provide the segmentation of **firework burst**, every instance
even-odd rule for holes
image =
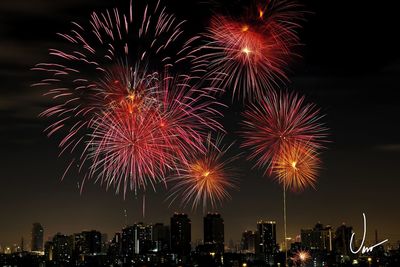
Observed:
[[[153,185],[162,180],[169,168],[171,168],[175,159],[173,151],[174,148],[165,142],[169,137],[162,132],[160,126],[161,117],[153,110],[146,110],[139,114],[127,112],[112,111],[102,114],[99,118],[94,121],[94,131],[87,149],[89,153],[88,156],[91,163],[89,177],[97,175],[98,179],[101,179],[102,183],[106,183],[107,187],[112,186],[116,187],[118,192],[122,184],[125,196],[127,189],[135,190],[144,188],[149,184]]]
[[[301,191],[310,186],[314,188],[315,186],[318,171],[320,167],[320,161],[316,152],[311,147],[298,143],[293,145],[286,145],[285,147],[275,159],[273,170],[279,183],[283,185],[286,189],[290,189],[293,191]]]
[[[53,105],[42,113],[42,117],[52,117],[55,121],[46,130],[49,136],[59,133],[64,135],[59,145],[62,151],[73,151],[79,145],[86,141],[85,134],[95,114],[103,112],[109,105],[131,96],[132,90],[138,91],[138,86],[144,86],[147,90],[155,87],[149,85],[160,69],[170,68],[176,63],[185,59],[185,52],[190,45],[191,39],[181,46],[177,43],[183,32],[182,27],[183,21],[178,21],[172,14],[168,14],[159,2],[153,7],[145,6],[143,14],[136,14],[131,1],[128,12],[124,12],[116,8],[99,13],[93,12],[90,19],[87,23],[72,22],[72,30],[68,33],[57,34],[66,42],[62,49],[50,49],[49,53],[54,61],[38,64],[32,69],[43,73],[45,77],[38,83],[33,84],[49,90],[45,95],[52,98]],[[171,52],[172,47],[183,47],[181,50]],[[171,53],[178,56],[171,57]]]
[[[208,65],[209,73],[207,77],[223,88],[232,91],[232,98],[261,98],[266,92],[287,79],[285,71],[290,60],[294,54],[292,50],[299,42],[296,31],[300,26],[296,21],[303,17],[301,12],[297,10],[299,6],[291,1],[267,1],[267,5],[260,7],[254,7],[250,13],[239,20],[226,16],[217,15],[212,18],[209,29],[205,36],[210,41],[199,50],[207,51],[198,58],[202,65]]]
[[[295,263],[301,265],[299,266],[303,266],[309,262],[311,258],[311,256],[309,252],[305,250],[301,250],[297,251],[292,259]]]
[[[91,170],[88,177],[96,177],[108,186],[112,185],[118,189],[123,185],[125,195],[128,188],[132,190],[145,189],[147,184],[153,184],[163,181],[168,172],[176,169],[178,163],[186,163],[188,156],[195,150],[205,154],[206,150],[204,142],[210,129],[222,130],[222,126],[213,118],[221,114],[213,106],[218,103],[211,97],[203,91],[190,86],[190,77],[186,76],[172,77],[168,76],[156,83],[158,90],[154,92],[151,90],[141,90],[137,93],[131,91],[131,96],[111,106],[109,110],[100,114],[93,124],[94,131],[86,149],[89,153],[87,158],[91,164]],[[150,95],[142,94],[147,91]]]
[[[195,88],[193,79],[190,75],[169,77],[169,71],[188,58],[187,53],[195,37],[180,43],[183,21],[179,21],[157,2],[153,7],[145,5],[143,14],[136,14],[131,1],[127,13],[115,8],[101,13],[93,12],[88,23],[72,23],[73,28],[69,33],[59,34],[67,43],[62,50],[50,48],[50,54],[54,61],[37,64],[33,70],[43,72],[46,77],[34,86],[48,88],[47,96],[52,98],[52,105],[40,115],[56,120],[46,130],[48,137],[57,134],[61,135],[60,154],[71,152],[75,157],[67,169],[76,164],[86,174],[84,179],[95,178],[108,186],[115,186],[118,192],[121,186],[125,194],[128,188],[136,191],[163,180],[167,172],[180,161],[185,161],[187,154],[194,149],[205,153],[204,141],[210,130],[223,129],[214,118],[220,115],[215,106],[216,102],[208,93],[208,89]]]
[[[262,99],[259,105],[253,104],[250,109],[244,112],[245,119],[243,123],[244,128],[242,132],[244,140],[241,147],[248,148],[253,152],[248,159],[257,159],[256,166],[261,168],[265,168],[265,171],[271,173],[274,163],[277,162],[276,158],[286,151],[287,147],[291,147],[298,143],[315,150],[323,147],[327,133],[327,129],[321,121],[322,117],[314,104],[304,104],[304,97],[300,97],[294,93],[280,92],[276,92],[272,91],[268,96]]]
[[[226,154],[231,146],[221,146],[222,137],[219,137],[213,142],[210,136],[207,141],[207,150],[206,154],[198,153],[194,153],[190,158],[187,163],[180,168],[175,176],[170,179],[170,182],[175,182],[170,191],[169,199],[173,202],[179,198],[181,202],[182,206],[186,206],[191,205],[192,209],[196,209],[202,203],[204,213],[209,205],[214,208],[224,200],[230,198],[229,190],[237,188],[236,183],[235,172],[232,167],[231,164],[237,157],[226,158]]]

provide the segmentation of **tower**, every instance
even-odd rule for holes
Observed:
[[[261,255],[264,259],[266,263],[270,265],[274,265],[275,263],[275,257],[277,253],[276,236],[276,222],[274,221],[262,221],[262,220],[257,223],[257,229],[260,237],[259,250],[259,251]]]
[[[189,219],[187,214],[183,214],[175,213],[171,219],[171,248],[172,252],[182,256],[186,256],[190,254],[191,250],[191,220]]]
[[[205,245],[209,245],[213,247],[215,247],[215,251],[213,251],[213,252],[221,254],[224,252],[224,221],[220,214],[216,213],[208,213],[204,218],[203,222],[204,232],[204,243]]]
[[[31,235],[32,235],[31,240],[31,251],[34,252],[43,252],[43,242],[44,230],[40,223],[33,223]]]

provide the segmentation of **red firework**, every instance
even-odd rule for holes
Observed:
[[[160,116],[153,110],[147,110],[140,113],[118,112],[120,111],[113,110],[103,114],[93,122],[94,131],[87,148],[88,156],[90,160],[90,168],[89,177],[97,176],[107,187],[114,186],[118,191],[122,185],[125,196],[127,189],[135,190],[140,189],[145,189],[148,184],[153,185],[163,179],[167,171],[175,161],[173,150],[175,148],[165,142],[168,138],[161,129],[160,124]]]
[[[179,198],[183,207],[191,205],[192,209],[196,209],[200,203],[203,207],[204,213],[209,205],[214,208],[225,200],[230,198],[229,190],[237,188],[236,183],[236,173],[232,166],[232,162],[237,158],[235,157],[226,158],[226,154],[232,144],[228,146],[221,146],[222,137],[218,137],[215,141],[211,141],[211,135],[207,140],[207,150],[205,154],[198,152],[193,153],[188,159],[186,164],[183,164],[175,176],[170,179],[170,182],[176,183],[171,187],[169,198],[172,204],[175,200]]]
[[[212,18],[208,33],[204,36],[210,41],[201,48],[207,51],[205,55],[199,57],[201,62],[207,64],[210,72],[208,76],[219,86],[232,91],[232,97],[243,98],[260,98],[269,90],[286,79],[285,70],[293,54],[293,47],[300,43],[295,30],[301,26],[295,21],[302,17],[302,12],[297,10],[298,6],[291,1],[267,1],[267,6],[255,8],[251,14],[239,20],[230,17],[217,15]]]
[[[242,132],[244,140],[241,147],[249,148],[252,152],[248,159],[257,159],[256,166],[263,168],[271,173],[273,168],[268,168],[274,165],[276,159],[286,147],[291,147],[298,143],[315,150],[323,147],[327,133],[327,129],[321,121],[322,117],[314,104],[304,104],[304,97],[300,97],[296,94],[292,93],[271,91],[269,95],[261,100],[259,105],[253,104],[250,109],[244,112],[245,119],[243,123],[244,130]]]
[[[77,159],[73,159],[67,170],[76,162],[82,172],[89,165],[85,179],[96,178],[108,186],[115,186],[118,190],[123,186],[124,195],[128,188],[136,191],[164,179],[166,172],[179,162],[186,159],[185,155],[193,150],[206,151],[203,143],[208,131],[222,128],[215,119],[219,114],[214,105],[216,101],[208,95],[208,91],[192,87],[193,82],[191,76],[163,78],[163,74],[186,59],[192,43],[197,37],[189,39],[180,45],[179,40],[183,32],[181,27],[183,22],[179,21],[157,2],[154,7],[145,6],[140,21],[130,2],[129,11],[125,13],[116,8],[100,13],[93,12],[87,24],[73,22],[73,28],[69,33],[59,34],[67,43],[62,50],[50,49],[53,62],[37,64],[33,70],[40,71],[47,76],[34,86],[41,86],[49,90],[46,95],[52,97],[52,106],[40,115],[55,120],[46,130],[49,136],[59,133],[62,138],[59,145],[62,154],[66,151],[80,155]]]
[[[132,90],[138,91],[138,86],[143,86],[148,90],[154,90],[154,79],[159,76],[157,72],[185,59],[187,50],[194,38],[187,41],[181,46],[177,43],[183,32],[181,27],[183,22],[178,20],[158,3],[153,7],[145,6],[143,14],[135,14],[131,0],[128,12],[123,12],[116,8],[99,13],[93,12],[88,23],[80,23],[72,22],[72,30],[67,33],[58,34],[67,44],[61,49],[50,49],[51,62],[37,64],[33,70],[42,72],[45,76],[40,82],[33,85],[48,89],[45,95],[52,98],[52,106],[43,112],[41,116],[53,118],[55,121],[46,130],[49,136],[59,133],[63,135],[60,144],[61,154],[65,151],[72,152],[78,148],[87,140],[86,133],[95,113],[102,113],[112,105],[130,96]],[[176,47],[182,47],[177,52]]]
[[[221,126],[214,118],[220,114],[212,107],[217,103],[207,94],[202,91],[191,86],[191,78],[186,76],[167,77],[156,83],[157,90],[140,90],[137,94],[133,91],[128,98],[110,106],[107,112],[100,113],[92,125],[94,131],[87,147],[88,156],[85,161],[89,160],[90,168],[89,178],[96,177],[108,186],[114,186],[118,190],[123,185],[124,195],[128,189],[134,190],[145,189],[148,184],[153,186],[164,179],[168,172],[178,169],[177,164],[186,164],[188,158],[194,150],[205,154],[206,148],[203,144],[209,129],[222,130]],[[144,93],[149,91],[150,95]]]

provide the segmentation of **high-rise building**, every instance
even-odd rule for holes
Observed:
[[[259,244],[259,242],[258,233],[253,231],[246,230],[246,231],[242,233],[241,246],[241,252],[244,253],[251,253],[255,254],[258,250],[257,247]]]
[[[121,239],[121,253],[124,258],[129,260],[133,258],[135,254],[144,254],[148,252],[152,249],[152,225],[147,225],[143,223],[139,223],[132,226],[125,227],[122,232]]]
[[[82,232],[80,233],[75,233],[73,236],[73,258],[78,261],[83,261],[86,247],[85,242],[85,237],[83,233]]]
[[[152,236],[153,244],[153,248],[155,252],[165,252],[169,251],[170,247],[170,227],[161,223],[157,223],[153,225]]]
[[[31,251],[34,252],[43,252],[43,242],[44,230],[40,223],[33,223],[32,231],[31,233],[32,237],[31,242]]]
[[[54,245],[52,241],[47,241],[44,246],[45,258],[46,261],[53,261],[54,256],[53,255],[54,249]]]
[[[175,213],[171,219],[171,248],[172,252],[182,256],[186,256],[190,254],[191,250],[191,221],[186,214],[181,214]]]
[[[150,225],[146,225],[143,223],[139,223],[134,225],[134,240],[135,254],[144,254],[148,252],[152,249],[152,226]]]
[[[349,227],[344,224],[337,228],[337,229],[335,233],[335,239],[334,241],[335,251],[341,255],[345,256],[349,256],[352,255],[350,249],[350,240],[352,233],[352,227]]]
[[[124,263],[128,260],[133,258],[135,245],[134,238],[134,233],[135,229],[134,226],[127,226],[122,230],[121,239],[121,255],[124,259]]]
[[[106,254],[107,252],[109,243],[108,236],[106,233],[102,233],[101,236],[101,253],[102,253]]]
[[[121,233],[116,233],[110,243],[108,247],[108,251],[107,253],[111,261],[117,261],[121,254],[122,243],[121,238]]]
[[[73,236],[69,236],[58,233],[53,237],[53,261],[54,261],[60,264],[61,263],[67,263],[71,261],[72,260],[73,242]]]
[[[93,230],[91,231],[86,231],[82,232],[82,233],[84,237],[84,254],[89,255],[95,255],[101,253],[101,247],[102,249],[101,243],[101,239],[102,237],[101,232]]]
[[[77,233],[73,235],[73,253],[74,259],[75,259],[81,262],[85,261],[85,256],[91,256],[96,255],[101,253],[102,247],[101,239],[102,235],[99,231],[91,230],[93,231],[84,231],[80,233]]]
[[[216,213],[208,213],[204,218],[203,222],[204,232],[204,244],[215,248],[215,251],[211,251],[213,252],[221,254],[224,252],[224,221],[220,214]]]
[[[315,250],[321,250],[332,251],[332,240],[333,236],[332,227],[330,226],[325,226],[319,223],[317,223],[313,229],[301,229],[301,243],[303,247],[308,249]]]
[[[275,259],[277,254],[276,233],[276,222],[274,221],[262,221],[262,220],[257,223],[257,229],[260,237],[259,248],[259,253],[263,258],[267,264],[272,265],[276,264],[275,263]]]

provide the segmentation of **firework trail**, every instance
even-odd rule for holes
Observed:
[[[276,158],[286,151],[287,147],[291,147],[298,143],[315,150],[322,148],[327,136],[327,129],[321,121],[322,117],[314,104],[306,104],[304,97],[299,97],[296,93],[279,92],[271,91],[269,95],[262,99],[259,104],[252,104],[250,108],[244,112],[244,117],[242,134],[244,141],[241,146],[244,148],[249,148],[252,152],[248,158],[252,160],[257,158],[256,166],[264,169],[271,174]]]
[[[214,208],[225,200],[230,198],[229,190],[237,188],[237,183],[235,170],[231,166],[236,157],[227,158],[226,154],[232,145],[226,146],[221,145],[223,137],[218,136],[214,142],[210,135],[207,141],[207,150],[206,154],[200,153],[194,153],[188,160],[187,164],[182,165],[175,176],[169,180],[175,183],[170,190],[170,194],[167,199],[171,200],[171,204],[179,198],[183,207],[191,205],[192,209],[196,209],[201,204],[205,213],[208,206]]]
[[[292,1],[279,1],[271,0],[262,6],[258,5],[240,19],[236,19],[229,16],[216,15],[212,18],[208,31],[204,36],[208,42],[199,49],[205,53],[197,59],[199,65],[208,66],[206,77],[212,80],[214,84],[232,92],[232,98],[245,99],[258,99],[264,96],[266,92],[278,85],[284,83],[287,79],[285,72],[289,63],[294,55],[293,48],[299,44],[299,39],[296,32],[300,26],[299,22],[303,17],[303,12],[299,10],[301,6]]]
[[[64,175],[76,164],[81,172],[89,165],[84,179],[95,178],[108,186],[115,186],[118,192],[121,186],[125,194],[128,188],[133,190],[144,189],[148,184],[153,185],[164,178],[165,174],[192,149],[206,151],[203,142],[209,130],[223,129],[214,118],[220,114],[213,105],[218,103],[207,93],[213,89],[194,88],[191,84],[194,78],[189,75],[177,78],[168,76],[169,71],[189,58],[188,53],[197,36],[181,42],[183,20],[179,21],[158,2],[155,6],[145,6],[142,15],[136,13],[131,1],[128,11],[124,12],[116,8],[100,13],[93,12],[88,23],[71,22],[73,28],[69,33],[59,34],[66,43],[62,49],[50,49],[49,53],[53,61],[38,64],[32,69],[43,73],[45,77],[38,83],[33,85],[48,89],[46,95],[52,99],[51,106],[40,115],[52,119],[53,123],[45,130],[48,136],[57,135],[60,139],[60,155],[69,152],[76,156],[68,166]]]

